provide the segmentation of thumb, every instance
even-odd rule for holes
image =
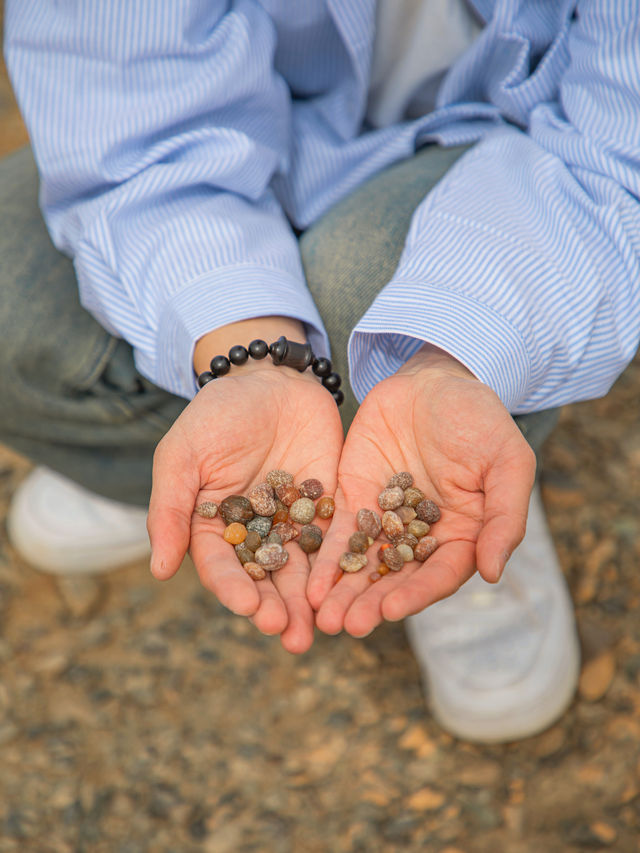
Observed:
[[[199,481],[197,477],[198,467],[186,459],[184,455],[176,452],[175,444],[169,447],[160,442],[154,455],[152,488],[147,525],[152,551],[150,570],[158,580],[168,580],[177,572],[189,547],[191,531],[191,520],[199,487]]]
[[[476,563],[478,571],[486,581],[493,583],[498,581],[511,554],[524,537],[530,496],[535,476],[535,456],[527,445],[522,453],[505,463],[496,464],[486,473],[484,486],[485,495],[484,523],[476,544]]]

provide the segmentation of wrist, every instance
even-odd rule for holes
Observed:
[[[475,375],[461,362],[445,351],[431,344],[425,343],[418,352],[396,372],[403,375],[413,375],[427,371],[432,371],[441,374],[448,374],[452,376],[479,381]]]

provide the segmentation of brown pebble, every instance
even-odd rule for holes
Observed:
[[[415,548],[418,542],[418,537],[415,536],[409,533],[405,529],[405,532],[401,536],[394,540],[394,547],[403,544],[408,545],[411,549]]]
[[[282,469],[274,469],[267,473],[265,480],[275,491],[281,484],[292,484],[294,481],[293,475]]]
[[[273,488],[269,483],[265,482],[257,485],[249,492],[248,498],[253,510],[256,515],[263,516],[273,516],[277,510],[275,497]]]
[[[255,561],[267,571],[276,571],[282,568],[286,563],[289,557],[288,551],[281,545],[274,543],[262,545],[256,552],[255,557]]]
[[[383,552],[382,560],[391,571],[399,571],[404,565],[404,560],[402,556],[396,548],[390,547]]]
[[[273,517],[273,523],[276,524],[288,521],[289,515],[288,509],[286,507],[281,510],[277,510]]]
[[[404,534],[404,526],[400,518],[395,512],[388,510],[382,515],[382,528],[389,539],[392,540]]]
[[[266,576],[266,571],[264,567],[255,562],[247,562],[244,564],[244,568],[251,578],[255,580],[263,580]]]
[[[417,504],[425,498],[424,493],[419,489],[415,487],[410,487],[404,491],[404,505],[415,508]]]
[[[333,516],[335,509],[335,503],[332,497],[328,496],[325,496],[320,498],[316,506],[316,512],[319,518],[323,519],[327,519]]]
[[[244,546],[244,542],[239,545],[235,546],[236,554],[239,560],[243,565],[249,562],[254,561],[254,552]]]
[[[416,511],[411,507],[402,505],[398,507],[394,510],[401,520],[404,525],[407,525],[416,518]]]
[[[399,487],[385,488],[378,497],[378,504],[382,510],[392,510],[402,505],[404,500],[404,491]]]
[[[253,530],[248,530],[246,537],[244,541],[244,546],[251,551],[255,552],[259,548],[262,543],[261,537],[257,531]]]
[[[392,547],[390,543],[383,543],[379,548],[377,552],[377,558],[381,561],[383,560],[383,556],[385,551],[386,550],[391,547]]]
[[[414,550],[414,558],[420,562],[424,562],[436,549],[438,547],[438,543],[435,537],[431,536],[424,536],[419,540],[417,545]]]
[[[195,510],[201,517],[206,518],[214,518],[216,515],[218,510],[218,506],[215,502],[209,501],[205,501],[198,505]]]
[[[275,533],[280,537],[283,544],[296,538],[299,534],[298,530],[292,522],[282,522],[273,526],[271,533]]]
[[[311,522],[315,516],[316,510],[315,504],[310,498],[298,498],[290,507],[289,514],[291,520],[300,524],[307,524]]]
[[[428,534],[431,526],[427,523],[416,518],[407,525],[407,532],[419,539]]]
[[[380,571],[375,571],[369,574],[369,579],[371,583],[374,583],[378,581],[382,578],[382,575],[378,572]]]
[[[356,522],[358,529],[374,540],[377,539],[380,534],[382,527],[380,516],[375,511],[365,508],[363,508],[357,511]]]
[[[236,522],[244,523],[252,519],[254,514],[253,510],[249,501],[246,497],[239,495],[230,495],[223,500],[219,506],[219,513],[227,525]]]
[[[298,487],[301,496],[314,500],[320,498],[324,492],[324,488],[321,482],[317,479],[313,478],[309,478],[302,482]]]
[[[363,554],[357,554],[350,552],[344,552],[340,558],[339,563],[340,568],[345,572],[350,573],[355,573],[364,567],[368,562],[367,557]]]
[[[349,551],[356,553],[365,553],[370,544],[370,537],[364,532],[359,530],[353,533],[350,538],[348,543]]]
[[[407,544],[403,543],[400,543],[395,546],[395,550],[400,554],[404,562],[411,562],[414,558],[414,553],[411,547]]]
[[[285,506],[290,508],[292,504],[296,502],[300,498],[300,494],[297,488],[291,483],[284,483],[276,488],[276,493],[278,498]]]
[[[392,476],[387,484],[387,488],[399,487],[404,491],[414,485],[414,479],[411,473],[407,472],[398,472]]]
[[[431,499],[425,499],[418,503],[415,508],[418,519],[419,519],[430,524],[434,524],[440,519],[441,515],[440,510],[436,504]]]
[[[266,537],[265,544],[277,544],[282,545],[283,543],[282,537],[276,532],[273,531]]]
[[[383,563],[378,566],[377,570],[379,574],[383,576],[389,573],[390,569],[389,568],[386,564]]]
[[[298,543],[301,549],[306,553],[313,553],[319,549],[322,543],[322,531],[317,525],[307,524],[301,527]]]
[[[223,538],[229,543],[235,545],[243,543],[247,535],[247,530],[245,526],[238,522],[233,522],[226,527],[223,533]]]

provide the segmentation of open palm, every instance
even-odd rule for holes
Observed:
[[[528,502],[535,471],[535,456],[495,393],[470,376],[428,369],[399,373],[378,384],[363,402],[349,431],[341,459],[334,522],[310,577],[307,596],[317,612],[316,622],[323,631],[334,634],[344,628],[355,636],[367,635],[382,619],[399,620],[456,591],[477,568],[486,580],[496,581],[508,556],[524,534]],[[400,572],[388,574],[375,584],[369,582],[370,566],[375,569],[377,544],[369,550],[370,565],[360,572],[344,576],[334,586],[337,562],[355,528],[355,513],[362,507],[377,509],[377,496],[393,473],[407,470],[414,475],[416,485],[440,506],[443,516],[432,529],[440,548],[423,564],[409,562]]]
[[[310,559],[294,541],[286,545],[290,557],[285,567],[256,583],[246,574],[231,546],[221,538],[225,523],[220,518],[202,519],[193,509],[204,500],[218,503],[229,494],[247,494],[271,469],[282,468],[292,473],[297,483],[309,477],[319,478],[330,495],[336,488],[338,462],[342,446],[342,429],[335,401],[313,376],[271,367],[211,382],[198,393],[159,444],[154,459],[154,471],[148,525],[152,548],[152,573],[159,579],[169,579],[178,569],[188,549],[204,587],[212,591],[224,605],[237,614],[249,616],[258,629],[268,634],[281,634],[282,643],[289,651],[300,652],[310,647],[313,637],[313,614],[305,594]]]

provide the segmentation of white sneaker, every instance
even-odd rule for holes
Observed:
[[[32,471],[20,485],[12,498],[7,517],[7,528],[10,541],[23,559],[41,571],[59,574],[93,574],[119,567],[148,556],[150,549],[146,526],[146,509],[110,500],[89,491],[70,480],[44,467],[38,467]]]
[[[538,487],[532,494],[525,538],[509,560],[501,580],[496,584],[486,583],[477,573],[454,595],[405,620],[409,641],[420,666],[429,704],[435,718],[443,728],[460,739],[479,742],[507,742],[536,734],[551,725],[567,708],[574,694],[579,674],[579,648],[572,604],[546,521]]]

